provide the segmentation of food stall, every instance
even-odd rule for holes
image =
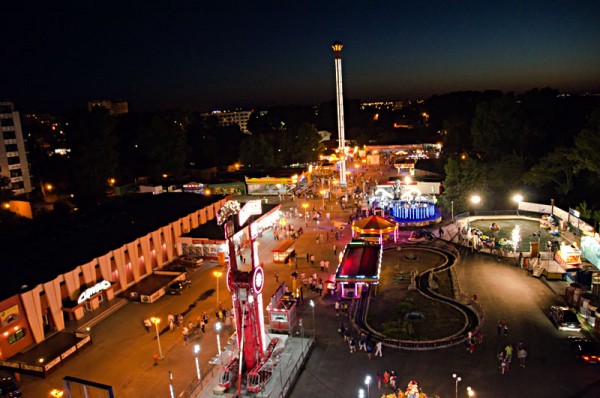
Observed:
[[[279,246],[272,250],[273,256],[273,262],[278,263],[287,263],[289,259],[295,255],[295,249],[294,245],[295,241],[292,239],[283,240]]]

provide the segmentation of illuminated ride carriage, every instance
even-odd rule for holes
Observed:
[[[220,371],[218,381],[218,385],[223,388],[226,389],[230,388],[237,374],[239,365],[239,358],[235,357],[229,361],[227,365],[223,365]]]
[[[380,276],[383,249],[381,244],[364,241],[351,241],[345,248],[339,265],[336,271],[335,280],[339,287],[341,297],[350,299],[361,296],[362,292],[368,291],[371,285],[378,284]]]
[[[248,372],[246,382],[247,391],[256,393],[260,391],[272,376],[273,370],[273,365],[271,360],[270,360],[276,347],[280,340],[274,337],[269,344],[263,356],[260,361],[255,367],[255,368]]]

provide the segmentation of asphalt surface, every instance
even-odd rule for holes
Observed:
[[[312,329],[312,314],[307,300],[314,299],[316,304],[314,315],[317,343],[290,397],[356,397],[360,388],[367,390],[364,381],[367,374],[374,378],[377,371],[395,370],[398,375],[398,386],[405,389],[408,382],[414,379],[429,396],[453,397],[455,393],[455,373],[463,379],[458,384],[458,396],[466,396],[466,387],[470,385],[479,397],[600,397],[600,390],[592,388],[600,381],[600,368],[586,367],[576,362],[566,342],[566,336],[575,334],[556,330],[547,316],[550,305],[562,303],[562,299],[541,280],[532,277],[525,271],[486,255],[468,253],[457,268],[460,287],[465,294],[476,294],[485,311],[484,342],[471,354],[461,346],[432,351],[401,351],[384,347],[383,358],[368,359],[364,351],[350,354],[347,346],[336,332],[341,317],[335,317],[334,298],[329,296],[321,297],[311,292],[305,293],[305,303],[301,308],[306,329]],[[193,286],[182,295],[165,297],[152,304],[131,303],[91,329],[94,345],[72,358],[45,379],[22,375],[23,397],[47,397],[52,388],[62,388],[62,377],[68,375],[114,386],[116,398],[169,397],[169,370],[173,375],[173,386],[178,397],[196,378],[193,344],[201,344],[200,361],[203,376],[209,376],[213,367],[208,361],[217,354],[215,329],[216,279],[211,275],[215,264],[206,264],[191,276]],[[321,222],[319,230],[313,220],[306,227],[304,219],[289,220],[297,227],[302,226],[305,233],[296,242],[300,272],[321,274],[318,264],[322,258],[336,264],[333,248],[334,243],[339,253],[350,238],[349,226],[340,241],[334,241],[332,234],[326,239],[331,223]],[[141,320],[151,316],[160,316],[166,326],[167,313],[186,312],[185,321],[193,320],[205,310],[211,317],[206,333],[195,333],[188,344],[184,346],[179,330],[163,332],[160,337],[164,358],[154,367],[152,356],[159,351],[154,331],[146,332]],[[260,240],[260,259],[265,263],[266,277],[264,297],[268,298],[276,290],[275,272],[279,272],[279,282],[286,279],[291,286],[289,274],[296,270],[273,262],[271,251],[278,243],[268,231]],[[515,346],[520,341],[524,342],[529,352],[526,368],[519,367],[515,359],[509,372],[501,375],[495,355],[509,342]],[[350,213],[334,205],[331,219],[347,222]],[[509,327],[509,337],[497,336],[496,321],[505,319]],[[224,279],[220,278],[220,299],[227,308],[230,300]],[[305,260],[306,252],[315,253],[317,266],[311,267]],[[221,341],[225,342],[233,329],[227,326],[221,333]],[[373,381],[369,391],[371,397],[381,396]],[[304,203],[288,201],[283,204],[284,209]],[[318,207],[323,204],[321,199],[312,199],[309,203]],[[315,238],[318,232],[322,235],[318,245]],[[330,210],[334,204],[325,202]]]

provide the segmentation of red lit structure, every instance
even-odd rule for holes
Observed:
[[[242,209],[237,201],[227,201],[218,212],[217,220],[218,224],[223,226],[229,249],[229,264],[227,274],[227,285],[232,295],[232,306],[235,323],[238,352],[238,357],[233,359],[223,367],[219,379],[219,386],[226,388],[231,388],[233,381],[233,375],[237,373],[237,395],[241,393],[242,378],[244,374],[252,375],[252,385],[264,385],[272,374],[264,369],[273,350],[279,339],[273,339],[267,344],[264,324],[262,292],[265,280],[263,267],[258,258],[258,243],[256,239],[258,232],[256,224],[251,221],[251,216],[261,214],[261,200],[248,201]],[[235,253],[235,244],[232,238],[234,234],[234,220],[237,213],[239,226],[244,226],[249,219],[251,258],[251,271],[242,271],[238,268]]]
[[[370,285],[378,284],[381,269],[382,253],[382,245],[365,241],[351,241],[345,248],[339,265],[336,272],[335,279],[340,287],[340,293],[342,298],[349,298],[360,297],[361,292],[369,289]]]

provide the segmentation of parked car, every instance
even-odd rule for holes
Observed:
[[[197,267],[203,264],[203,259],[199,257],[195,256],[184,256],[178,259],[183,264],[188,266]]]
[[[562,306],[551,306],[551,316],[552,320],[555,325],[559,330],[572,331],[581,331],[582,327],[578,319],[576,314],[573,310],[568,307]]]
[[[596,347],[592,341],[588,339],[575,336],[570,336],[568,340],[570,345],[574,349],[577,360],[578,359],[584,363],[589,364],[600,364],[600,350]]]
[[[0,397],[5,398],[16,398],[22,396],[22,392],[11,377],[2,377],[0,380]]]
[[[191,287],[191,283],[193,283],[189,280],[181,280],[183,281],[178,281],[171,284],[167,287],[166,292],[168,294],[174,295],[178,295],[183,294],[183,292],[186,288]]]
[[[163,268],[163,270],[168,271],[175,272],[186,273],[188,270],[188,268],[184,265],[180,263],[171,263]]]

